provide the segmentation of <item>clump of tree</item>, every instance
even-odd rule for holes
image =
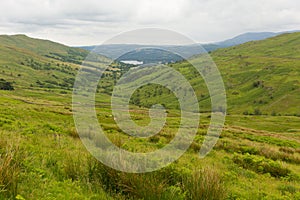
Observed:
[[[262,87],[263,89],[264,85],[264,81],[259,80],[254,82],[253,83],[253,87],[256,88]]]
[[[0,90],[14,90],[14,88],[11,83],[3,79],[0,79]]]

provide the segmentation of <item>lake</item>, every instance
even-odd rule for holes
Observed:
[[[143,63],[143,61],[131,60],[121,60],[120,62],[127,64],[138,65],[144,64]]]

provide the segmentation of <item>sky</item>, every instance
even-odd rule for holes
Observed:
[[[172,30],[188,37],[197,42],[206,43],[220,41],[230,38],[242,33],[249,32],[255,32],[270,31],[275,32],[300,29],[300,0],[185,0],[92,0],[77,1],[73,0],[12,0],[6,1],[2,0],[0,8],[0,34],[25,34],[31,37],[47,39],[68,45],[73,46],[91,45],[100,44],[121,33],[137,29],[146,28],[156,28]]]

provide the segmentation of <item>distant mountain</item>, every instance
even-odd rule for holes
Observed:
[[[237,45],[245,43],[250,41],[254,41],[261,40],[276,36],[281,34],[283,33],[267,32],[248,32],[250,33],[246,33],[242,34],[230,39],[224,41],[218,42],[215,44],[221,47],[228,47]]]
[[[242,34],[230,39],[215,43],[217,46],[222,47],[228,47],[237,45],[242,44],[247,42],[252,41],[262,40],[280,35],[285,33],[289,33],[300,32],[295,30],[295,31],[274,32],[250,32]]]
[[[145,63],[149,63],[149,54],[148,56],[149,50],[146,51],[142,49],[147,49],[152,48],[151,55],[151,62],[164,62],[174,62],[182,60],[184,58],[186,58],[206,52],[211,52],[217,49],[222,48],[233,46],[245,43],[251,41],[263,40],[272,37],[288,32],[248,32],[250,33],[245,33],[224,41],[208,44],[181,45],[149,45],[127,44],[110,44],[95,46],[85,46],[79,47],[91,51],[92,49],[96,53],[107,56],[107,57],[118,60],[136,60],[141,61]],[[161,50],[165,51],[164,55],[168,54],[167,57],[161,55]],[[291,32],[298,32],[296,31],[288,31]],[[154,52],[156,48],[157,52]],[[118,58],[121,56],[123,58]],[[136,55],[133,54],[136,52]]]
[[[201,47],[197,44],[193,45],[180,45],[182,46],[176,45],[149,45],[127,44],[105,44],[107,45],[91,46],[84,46],[79,48],[91,51],[93,50],[94,52],[108,57],[117,60],[135,60],[142,61],[145,63],[154,62],[158,63],[159,62],[174,62],[190,57],[194,55],[200,54],[206,51],[210,51],[214,50],[218,48],[218,46],[214,44],[206,44]],[[151,48],[151,59],[149,54]],[[136,52],[136,55],[133,53]]]

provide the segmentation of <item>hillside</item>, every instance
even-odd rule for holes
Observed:
[[[76,70],[80,68],[79,64],[83,63],[82,62],[89,53],[88,51],[76,48],[70,47],[50,41],[30,38],[24,35],[12,35],[14,36],[0,35],[0,65],[1,69],[0,74],[0,78],[2,78],[9,82],[12,82],[15,87],[22,88],[42,88],[66,90],[71,90],[73,86],[74,78],[76,74]],[[106,61],[109,60],[102,56],[98,55],[99,60]]]
[[[255,41],[232,47],[217,50],[212,52],[211,56],[221,72],[227,91],[228,109],[229,113],[249,114],[296,115],[300,115],[300,83],[299,79],[300,71],[300,33],[290,33],[260,41]],[[171,65],[185,75],[193,85],[198,97],[202,111],[207,111],[210,105],[208,92],[200,75],[195,76],[195,72],[187,62],[179,62]],[[141,97],[138,101],[142,105],[149,105],[161,97],[155,95],[160,88],[155,89],[150,86],[146,86],[145,91],[141,90],[139,95],[145,93],[146,90],[150,91],[151,98],[145,98]],[[192,59],[192,62],[201,62],[201,56]],[[169,95],[164,92],[162,99],[170,99]]]
[[[261,41],[248,42],[239,46],[218,50],[212,53],[212,56],[224,77],[224,81],[227,87],[228,104],[232,110],[243,112],[253,113],[255,109],[260,109],[262,113],[275,114],[294,114],[299,115],[300,107],[300,83],[299,79],[300,73],[300,33],[290,33],[281,35]]]
[[[25,35],[11,35],[13,36],[5,35],[1,35],[0,38],[0,42],[1,46],[6,47],[14,47],[17,49],[21,49],[26,50],[41,56],[45,56],[51,58],[53,58],[68,62],[74,62],[78,64],[79,64],[78,60],[79,61],[83,59],[87,56],[88,52],[84,50],[70,47],[57,43],[51,41],[31,38]]]

